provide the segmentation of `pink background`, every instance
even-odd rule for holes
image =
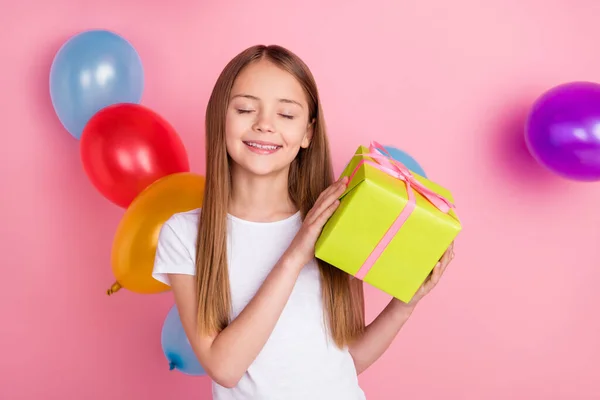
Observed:
[[[207,1],[28,0],[17,2],[2,1],[0,87],[2,142],[0,148],[1,222],[0,399],[111,399],[115,400],[210,399],[210,381],[169,371],[160,347],[160,328],[173,300],[171,294],[143,296],[123,291],[109,298],[104,293],[113,281],[109,263],[111,239],[123,211],[98,195],[85,176],[79,160],[78,143],[60,125],[49,101],[48,76],[52,58],[62,43],[79,30],[107,28],[126,36],[141,54],[147,78],[143,103],[166,117],[181,134],[190,155],[193,171],[203,173],[203,115],[210,89],[223,66],[239,50],[256,43],[279,43],[295,51],[310,65],[320,85],[338,173],[357,146],[373,139],[403,148],[418,160],[430,177],[454,190],[465,229],[457,243],[457,257],[438,288],[426,298],[387,353],[359,379],[370,400],[386,399],[578,399],[600,399],[597,376],[600,351],[599,282],[600,186],[563,181],[538,167],[523,148],[521,127],[530,104],[544,89],[569,80],[600,80],[597,21],[600,5],[598,1],[471,0],[255,2]],[[388,297],[368,289],[368,311],[371,318],[383,307]]]

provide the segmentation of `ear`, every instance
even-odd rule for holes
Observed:
[[[312,139],[314,131],[315,119],[314,119],[308,124],[307,129],[305,135],[302,141],[301,146],[303,148],[308,148]]]

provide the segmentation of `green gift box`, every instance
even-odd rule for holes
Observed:
[[[430,273],[443,254],[461,230],[461,223],[454,209],[452,194],[448,190],[424,177],[411,172],[403,165],[389,156],[380,144],[373,142],[369,148],[360,146],[341,175],[350,177],[347,189],[340,197],[341,203],[325,225],[315,247],[316,257],[358,278],[404,302],[409,302]]]

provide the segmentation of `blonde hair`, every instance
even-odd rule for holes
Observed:
[[[313,136],[308,148],[300,150],[289,171],[289,195],[304,217],[314,204],[320,193],[334,182],[334,178],[328,141],[316,83],[309,69],[299,57],[283,47],[274,45],[269,46],[257,45],[244,50],[228,63],[218,78],[207,105],[205,126],[206,132],[206,176],[205,191],[198,232],[196,268],[198,308],[197,318],[199,330],[207,334],[218,332],[225,328],[230,321],[231,299],[228,271],[226,242],[227,206],[231,188],[229,159],[225,142],[225,123],[230,94],[236,77],[248,64],[262,59],[266,59],[293,75],[303,87],[307,98],[309,110],[309,121],[313,121]],[[348,344],[364,331],[363,283],[335,267],[318,260],[321,276],[323,301],[327,326],[336,344],[341,347]]]

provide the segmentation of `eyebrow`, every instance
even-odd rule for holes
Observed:
[[[258,101],[261,99],[257,97],[249,94],[238,94],[231,97],[231,99],[233,99],[239,97],[246,98]],[[295,104],[303,108],[303,105],[299,102],[295,100],[283,98],[277,99],[277,101],[284,103]]]

